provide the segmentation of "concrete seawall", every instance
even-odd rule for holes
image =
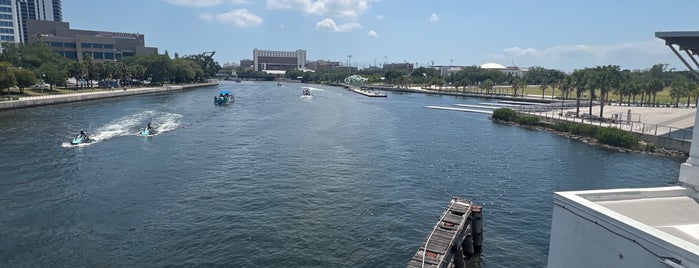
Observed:
[[[94,92],[87,90],[87,92],[64,94],[37,96],[27,97],[22,97],[18,100],[0,101],[0,110],[4,110],[24,108],[47,105],[91,100],[136,95],[158,93],[202,87],[214,86],[218,85],[218,82],[211,82],[205,83],[179,85],[175,85],[159,87],[136,88],[120,89],[115,89],[107,91],[98,91]]]

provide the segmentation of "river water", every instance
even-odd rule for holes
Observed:
[[[479,264],[483,267],[541,267],[546,266],[553,191],[665,186],[676,184],[681,160],[645,155],[611,152],[544,132],[496,124],[482,114],[426,109],[425,105],[477,104],[488,100],[422,94],[387,92],[388,98],[370,98],[335,87],[310,85],[312,97],[300,97],[302,84],[262,82],[224,83],[218,86],[154,95],[133,96],[0,112],[0,267],[80,267],[205,266],[254,267],[404,267],[454,196],[471,199],[484,207],[484,251]],[[228,107],[213,106],[213,96],[223,88],[235,93],[236,103]],[[83,127],[96,141],[88,145],[72,146],[67,142]],[[149,138],[135,134],[150,121],[160,129],[158,134]]]

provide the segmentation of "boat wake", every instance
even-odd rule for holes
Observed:
[[[150,111],[146,111],[134,114],[115,119],[108,123],[93,130],[89,134],[92,141],[88,143],[73,145],[69,142],[63,142],[61,146],[66,147],[86,146],[120,136],[126,136],[133,135],[140,136],[140,129],[144,128],[149,122],[155,127],[157,131],[154,135],[159,135],[163,133],[177,129],[181,124],[180,119],[182,115],[173,113]]]
[[[321,88],[307,87],[302,87],[305,89],[309,89],[309,91],[317,91],[315,92],[325,91],[325,90]]]

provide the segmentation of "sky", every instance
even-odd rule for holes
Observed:
[[[491,62],[509,66],[529,67],[536,66],[568,72],[578,69],[603,65],[619,65],[622,69],[643,70],[661,62],[677,70],[688,70],[662,40],[653,36],[656,31],[699,31],[699,0],[502,0],[498,1],[478,0],[122,0],[118,1],[62,0],[63,21],[69,22],[72,29],[107,31],[145,34],[146,46],[158,48],[160,53],[168,52],[171,57],[176,53],[183,56],[215,51],[214,59],[220,64],[237,63],[242,59],[252,59],[252,49],[291,51],[302,49],[307,50],[307,60],[328,60],[362,68],[385,63],[412,63],[420,67],[435,65],[471,66]]]

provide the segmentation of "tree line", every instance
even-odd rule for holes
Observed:
[[[676,71],[668,68],[667,64],[656,64],[646,70],[623,70],[616,64],[576,70],[569,74],[562,71],[535,66],[530,68],[522,77],[501,72],[497,70],[481,68],[477,66],[468,66],[444,76],[436,69],[423,67],[418,68],[409,73],[405,71],[385,71],[377,68],[360,70],[353,72],[343,69],[312,72],[305,72],[298,69],[287,70],[286,77],[309,83],[340,82],[349,75],[357,74],[369,79],[367,83],[383,83],[403,87],[410,85],[418,85],[424,88],[441,90],[445,87],[458,92],[489,94],[502,94],[503,88],[512,89],[512,96],[523,96],[525,88],[535,84],[542,91],[542,98],[547,89],[558,90],[563,100],[576,99],[576,114],[580,114],[580,106],[584,95],[588,95],[589,114],[592,114],[592,108],[595,102],[599,102],[601,106],[599,117],[603,117],[604,105],[612,101],[643,106],[657,106],[656,98],[657,93],[667,88],[676,108],[682,99],[686,97],[686,106],[689,107],[690,103],[696,102],[699,95],[699,87],[696,82],[696,78],[686,71]],[[609,97],[618,97],[614,101]],[[640,103],[636,101],[640,97]]]
[[[121,85],[130,85],[147,81],[152,84],[202,82],[214,76],[221,67],[218,63],[208,56],[202,54],[180,57],[176,52],[174,58],[170,57],[167,51],[163,54],[138,55],[131,57],[125,57],[114,60],[98,61],[92,59],[89,55],[85,55],[82,62],[67,59],[52,50],[44,43],[25,44],[6,42],[3,45],[3,51],[0,55],[0,89],[8,89],[17,86],[22,94],[27,88],[41,81],[50,85],[52,90],[54,85],[65,86],[69,77],[87,83],[87,86],[93,86],[91,81],[106,81],[115,82]]]

